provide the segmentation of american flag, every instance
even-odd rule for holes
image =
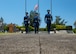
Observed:
[[[38,10],[38,4],[36,4],[34,8],[35,11]]]

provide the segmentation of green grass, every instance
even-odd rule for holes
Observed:
[[[0,36],[5,35],[9,35],[20,34],[18,33],[4,33],[0,32]]]

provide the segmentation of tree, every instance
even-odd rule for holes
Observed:
[[[67,22],[63,19],[60,23],[61,25],[65,25]]]
[[[4,32],[4,28],[6,25],[4,22],[4,20],[2,16],[0,19],[0,31],[3,32]]]
[[[8,31],[8,24],[4,23],[4,31]]]
[[[33,19],[35,15],[36,11],[31,11],[30,14],[30,26],[34,27],[33,26]]]
[[[67,23],[64,19],[62,20],[63,19],[59,17],[61,16],[56,16],[56,19],[54,23],[57,25],[65,25]]]
[[[36,12],[35,11],[31,11],[30,13],[30,17],[31,21],[30,19],[30,25],[33,26],[33,19],[35,15]]]
[[[4,25],[3,24],[3,20],[4,22],[3,17],[1,17],[0,20],[0,26]]]
[[[4,20],[2,16],[0,19],[3,23]]]
[[[58,25],[60,25],[60,20],[61,20],[60,16],[56,16],[55,24]]]
[[[75,29],[76,27],[76,20],[74,23]]]

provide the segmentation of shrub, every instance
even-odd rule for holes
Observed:
[[[23,26],[19,26],[16,28],[19,28],[19,30],[24,31],[25,31],[25,27]]]
[[[39,28],[39,31],[46,31],[46,28]]]
[[[73,32],[76,33],[76,29],[73,29]]]
[[[25,26],[21,26],[19,27],[21,31],[25,31],[26,30]],[[31,26],[29,26],[29,31],[33,31],[35,29]]]
[[[72,26],[66,26],[66,30],[72,30]]]
[[[53,29],[56,28],[56,24],[51,24],[51,30],[55,30]]]
[[[7,31],[8,31],[8,26],[4,26],[4,30]]]
[[[22,26],[16,26],[17,29],[21,30]]]
[[[29,31],[34,31],[34,27],[30,26],[29,27]]]
[[[59,30],[66,30],[66,26],[64,25],[56,25],[56,29]]]
[[[22,28],[19,30],[24,31],[25,31],[25,28]]]

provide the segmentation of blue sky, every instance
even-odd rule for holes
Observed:
[[[5,23],[9,24],[10,23],[14,23],[20,25],[22,25],[24,14],[25,16],[25,0],[0,0],[0,17],[3,17]],[[55,21],[55,16],[61,16],[61,18],[66,20],[67,22],[66,26],[67,25],[72,25],[73,27],[74,22],[76,19],[76,0],[52,0],[52,9],[53,21]],[[50,5],[51,6],[50,2],[51,4],[50,0],[40,0],[40,6],[39,4],[40,7],[39,8],[40,12],[39,10],[41,19],[41,23],[40,27],[45,27],[46,25],[44,22],[44,17],[47,12],[46,11],[47,9],[51,9]],[[36,5],[38,0],[27,0],[27,11],[30,12],[32,10],[34,10],[35,3]]]

